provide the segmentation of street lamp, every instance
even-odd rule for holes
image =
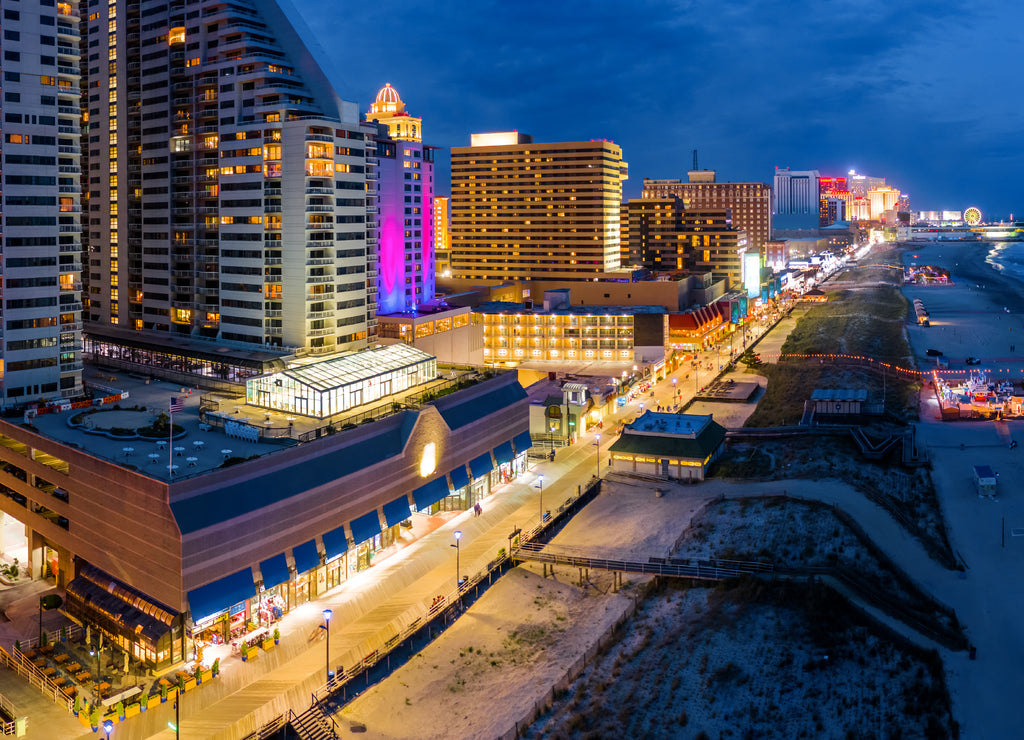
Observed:
[[[177,694],[174,701],[175,717],[174,723],[168,722],[168,727],[174,730],[176,740],[180,739],[180,722],[179,701],[179,697]]]
[[[106,740],[110,740],[110,734],[113,729],[113,724],[112,720],[104,720],[103,727],[104,731],[106,735]]]
[[[543,525],[544,518],[543,511],[544,513],[543,504],[543,486],[544,478],[543,474],[538,474],[538,483],[540,494],[540,520]]]
[[[601,435],[598,433],[594,444],[597,449],[597,478],[600,479],[600,447]]]
[[[672,378],[673,396],[673,401],[677,400],[678,394],[677,387],[677,382],[678,378],[674,377]]]
[[[322,613],[324,620],[324,624],[322,627],[326,633],[326,652],[325,656],[326,660],[326,668],[327,682],[330,683],[333,677],[330,668],[330,635],[329,628],[330,620],[333,614],[332,609],[324,609]]]
[[[462,535],[462,530],[456,530],[453,534],[455,540],[455,544],[449,546],[455,547],[457,552],[456,570],[457,572],[457,590],[461,590],[460,561],[460,542]]]

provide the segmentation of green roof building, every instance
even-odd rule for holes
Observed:
[[[725,428],[713,421],[712,415],[694,415],[652,412],[648,411],[624,428],[622,434],[610,447],[612,471],[643,474],[691,482],[704,480],[708,464],[720,455],[726,432]]]

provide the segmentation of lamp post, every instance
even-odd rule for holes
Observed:
[[[601,435],[598,433],[596,436],[595,445],[597,449],[597,478],[600,479],[600,447]]]
[[[168,726],[175,731],[175,736],[176,740],[180,739],[180,721],[179,698],[177,694],[174,701],[175,719],[174,723],[168,722]]]
[[[460,561],[460,542],[462,535],[462,530],[456,530],[453,534],[455,541],[454,545],[449,545],[456,548],[457,554],[456,568],[457,574],[457,591],[461,590]]]
[[[673,394],[673,402],[675,402],[678,396],[677,386],[677,382],[678,378],[673,376],[672,380]]]
[[[538,474],[538,483],[540,494],[540,520],[542,524],[544,520],[543,497],[543,486],[544,478],[543,474]]]
[[[324,624],[322,627],[326,633],[326,654],[325,652],[326,668],[327,682],[330,683],[332,679],[332,673],[330,669],[330,636],[329,625],[333,613],[331,609],[323,609]]]
[[[110,734],[113,729],[113,724],[112,720],[105,720],[103,724],[103,728],[106,735],[106,740],[110,740]]]

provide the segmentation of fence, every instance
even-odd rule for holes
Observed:
[[[0,693],[0,709],[5,717],[12,718],[8,721],[0,722],[0,732],[6,736],[22,736],[27,732],[28,717],[20,714],[14,705],[4,696]]]
[[[19,650],[15,649],[10,653],[0,647],[0,663],[13,670],[20,676],[26,678],[31,685],[37,687],[43,694],[59,706],[63,706],[69,713],[73,711],[73,703],[58,687],[22,654]]]
[[[260,740],[281,735],[285,727],[297,722],[304,726],[314,726],[313,719],[323,715],[325,723],[330,719],[324,707],[335,711],[374,683],[389,675],[392,669],[391,655],[401,649],[410,656],[430,642],[457,618],[465,606],[474,602],[505,572],[516,564],[509,551],[489,562],[487,566],[447,593],[424,615],[418,605],[383,627],[363,643],[364,657],[346,669],[339,668],[333,680],[320,686],[313,692],[311,706],[299,715],[281,715],[246,737],[245,740]],[[520,544],[551,537],[561,529],[574,514],[600,491],[601,481],[595,478],[555,509],[551,518],[530,530],[517,530],[515,536]]]

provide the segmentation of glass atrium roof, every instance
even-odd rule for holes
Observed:
[[[405,344],[395,344],[367,350],[313,364],[295,367],[279,372],[274,376],[285,376],[316,390],[324,391],[374,378],[384,373],[419,364],[433,359],[432,355]]]

